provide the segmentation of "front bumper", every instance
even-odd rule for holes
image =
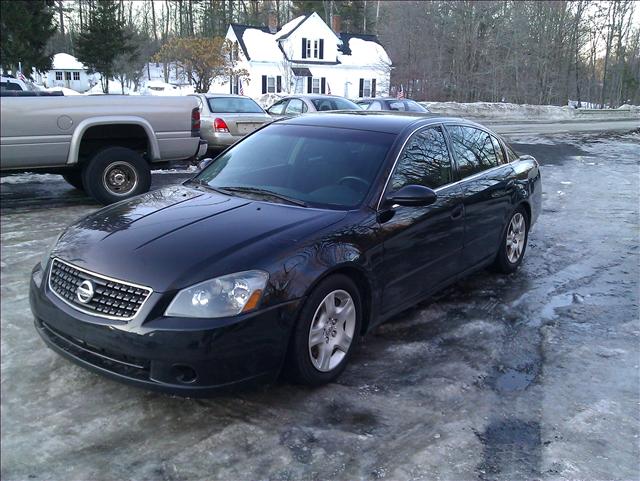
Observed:
[[[186,396],[204,396],[242,386],[273,381],[277,378],[286,354],[289,337],[296,316],[299,300],[232,319],[201,320],[194,326],[193,319],[159,318],[139,323],[125,323],[90,317],[63,303],[48,290],[46,279],[39,288],[31,276],[30,301],[37,331],[49,347],[66,358],[90,370],[139,387]]]

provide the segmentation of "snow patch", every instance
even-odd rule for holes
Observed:
[[[242,38],[252,61],[258,61],[279,62],[284,59],[283,53],[279,48],[277,43],[274,39],[274,35],[262,31],[257,29],[246,29],[243,34]]]
[[[0,184],[20,184],[36,182],[42,183],[49,182],[57,182],[61,179],[59,175],[51,174],[38,174],[32,173],[26,172],[28,173],[23,173],[4,176],[0,178]]]
[[[275,39],[278,40],[292,31],[301,23],[305,20],[306,16],[302,15],[294,19],[283,25],[281,29],[277,33],[275,36]]]
[[[339,54],[339,60],[342,64],[349,65],[369,65],[373,66],[380,65],[391,65],[391,61],[383,47],[376,42],[364,40],[359,38],[351,38],[349,41],[349,49],[352,51],[350,55]]]
[[[53,56],[52,65],[52,70],[82,70],[86,69],[85,65],[81,62],[77,60],[77,58],[71,55],[64,53],[58,53]]]

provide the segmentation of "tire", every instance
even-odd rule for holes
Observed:
[[[87,193],[102,204],[110,204],[148,191],[151,183],[151,175],[148,163],[136,152],[130,149],[122,147],[110,147],[96,153],[84,166],[82,173],[82,182]]]
[[[351,356],[360,332],[362,311],[360,293],[355,283],[349,278],[343,275],[334,275],[323,280],[310,294],[301,311],[294,330],[286,367],[288,373],[294,382],[314,386],[325,384],[335,380],[344,370]],[[327,306],[331,312],[327,317]],[[333,304],[334,308],[329,307]]]
[[[82,172],[78,170],[74,170],[63,173],[62,175],[65,181],[73,187],[79,190],[84,191],[84,186],[82,180]]]
[[[522,207],[518,207],[512,213],[506,225],[501,241],[494,265],[496,270],[503,273],[508,274],[516,271],[522,262],[525,253],[528,240],[529,226],[529,219],[526,210]]]

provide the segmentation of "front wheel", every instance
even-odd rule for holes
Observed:
[[[500,247],[495,262],[495,266],[500,272],[507,273],[511,273],[517,270],[523,259],[528,239],[529,222],[527,214],[523,207],[518,207],[512,214],[509,220],[501,241]]]
[[[149,165],[140,154],[130,149],[122,147],[109,147],[97,153],[84,167],[82,173],[82,179],[86,192],[95,199],[104,204],[108,204],[122,200],[148,191],[151,184],[151,175]]]
[[[361,317],[361,302],[358,288],[351,279],[343,275],[334,275],[324,280],[314,289],[304,305],[295,328],[287,366],[295,381],[309,385],[320,385],[333,381],[342,373],[351,355],[360,331]]]

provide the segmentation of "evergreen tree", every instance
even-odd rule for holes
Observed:
[[[102,86],[105,93],[109,93],[108,81],[113,75],[116,58],[123,54],[132,53],[134,49],[130,44],[130,36],[126,31],[123,20],[119,18],[118,13],[119,4],[113,0],[98,0],[90,22],[84,32],[80,33],[77,40],[77,56],[91,71],[100,73]]]
[[[52,22],[53,12],[44,0],[30,0],[26,1],[0,1],[0,60],[2,68],[6,70],[12,70],[15,74],[19,62],[21,62],[24,75],[30,77],[33,69],[44,71],[51,69],[51,55],[46,54],[46,44],[55,31],[55,27]]]

